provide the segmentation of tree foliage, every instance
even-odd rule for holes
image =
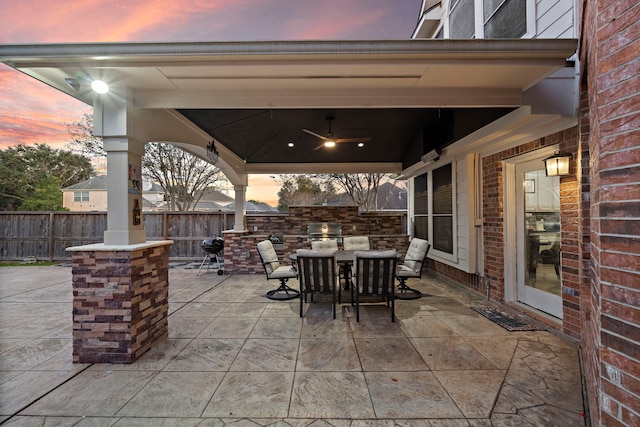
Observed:
[[[64,150],[56,150],[44,144],[37,144],[33,146],[20,145],[0,150],[0,210],[58,210],[62,208],[62,196],[61,189],[92,177],[93,169],[88,159],[80,155]]]
[[[373,173],[366,174],[337,174],[323,175],[327,181],[336,183],[342,189],[350,196],[354,204],[358,206],[361,211],[368,212],[377,211],[377,204],[378,190],[381,182],[387,174]]]
[[[214,188],[226,179],[219,169],[213,165],[170,144],[152,142],[145,145],[145,153],[142,159],[143,176],[159,184],[164,190],[167,200],[169,210],[176,211],[193,211],[207,188]]]
[[[67,146],[72,151],[83,155],[87,157],[106,157],[106,152],[103,147],[102,138],[93,135],[93,114],[85,113],[79,121],[71,124],[67,124],[67,128],[71,136],[72,140]]]
[[[278,204],[278,210],[283,211],[287,211],[290,206],[297,206],[320,205],[331,201],[336,195],[335,188],[331,182],[320,179],[316,176],[312,175],[281,175],[275,180],[281,183],[281,188],[278,194],[279,201]]]

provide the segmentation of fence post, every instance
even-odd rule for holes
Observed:
[[[163,238],[164,240],[168,240],[168,222],[167,213],[166,210],[163,214],[162,220],[163,222],[162,226],[163,232]]]
[[[50,211],[49,216],[49,232],[48,230],[49,238],[49,261],[52,262],[55,254],[54,247],[54,213]]]

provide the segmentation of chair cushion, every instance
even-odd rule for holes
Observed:
[[[273,271],[269,274],[269,278],[275,279],[284,278],[294,278],[298,276],[298,275],[297,271],[292,267],[294,266],[279,266],[278,268]]]
[[[429,248],[429,243],[425,240],[417,238],[413,238],[410,244],[405,256],[405,260],[403,264],[409,268],[415,271],[419,270],[422,266],[422,262],[426,255]]]
[[[370,250],[370,242],[368,236],[350,236],[343,238],[343,246],[344,250]]]
[[[337,251],[338,247],[337,240],[333,239],[329,240],[322,240],[312,241],[311,244],[313,250],[323,250],[328,249]]]
[[[354,258],[359,258],[357,257],[364,258],[385,258],[396,257],[397,253],[395,249],[393,250],[384,250],[354,251]]]
[[[295,251],[298,256],[309,256],[324,257],[331,256],[335,255],[335,254],[337,250],[327,249],[320,250],[308,249],[299,249]]]
[[[268,276],[272,274],[276,270],[280,267],[278,260],[277,254],[270,239],[257,243],[257,249],[261,256],[262,260],[265,264],[264,266]]]

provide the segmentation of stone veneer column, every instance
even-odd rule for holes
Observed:
[[[123,246],[98,244],[68,248],[73,254],[72,278],[73,286],[73,363],[132,363],[160,340],[168,336],[168,258],[171,241],[159,241]]]

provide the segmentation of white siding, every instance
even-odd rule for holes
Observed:
[[[549,39],[570,38],[575,37],[574,24],[574,13],[572,0],[539,0],[536,5],[536,38],[545,38]]]
[[[468,194],[469,190],[468,186],[469,170],[467,164],[466,155],[461,158],[456,160],[456,216],[457,238],[457,252],[458,260],[457,267],[465,271],[469,271],[469,217]]]

